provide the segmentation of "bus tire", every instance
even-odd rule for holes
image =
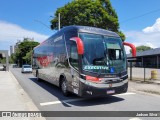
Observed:
[[[36,74],[37,80],[38,82],[42,82],[42,79],[39,78],[39,72],[37,70]]]
[[[68,96],[69,94],[68,90],[67,89],[67,82],[64,77],[61,82],[61,90],[64,96]]]

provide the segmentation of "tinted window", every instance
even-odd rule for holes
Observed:
[[[22,67],[26,68],[31,68],[31,66],[29,65],[26,65]]]
[[[71,47],[70,45],[70,62],[73,67],[78,68],[78,57],[77,46],[76,42],[72,41],[70,41],[71,45],[70,43]]]
[[[95,34],[81,33],[79,35],[83,42],[84,46],[84,54],[82,58],[82,69],[86,71],[94,72],[109,73],[118,73],[126,70],[126,64],[124,48],[123,48],[121,39],[116,37],[112,37],[100,35]]]

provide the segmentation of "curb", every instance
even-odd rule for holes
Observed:
[[[40,111],[36,106],[32,100],[29,96],[20,85],[13,73],[10,71],[8,71],[12,78],[12,79],[16,85],[16,88],[19,94],[21,101],[23,101],[27,109],[27,111]],[[43,117],[32,117],[34,118],[29,118],[32,120],[47,120]]]
[[[150,92],[141,90],[131,89],[133,90],[129,90],[127,91],[135,92],[141,94],[150,95],[155,96],[159,96],[160,94],[159,93],[157,94]]]
[[[140,81],[129,81],[129,90],[134,91],[146,93],[156,95],[160,95],[160,85],[159,87],[160,84],[148,82]]]
[[[146,83],[144,84],[149,84],[160,85],[160,83],[155,82],[151,81],[147,81],[137,80],[129,80],[130,83],[130,81],[133,82],[140,83],[141,84]]]

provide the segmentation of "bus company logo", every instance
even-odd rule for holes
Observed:
[[[62,36],[57,37],[54,41],[55,42],[60,41],[58,40],[62,40]]]
[[[53,55],[49,56],[38,57],[38,61],[41,63],[39,64],[43,66],[46,67],[51,63],[49,62],[53,61]]]
[[[20,118],[24,117],[22,118],[27,117],[42,117],[42,116],[41,112],[37,111],[33,112],[23,111],[18,111],[12,112],[14,111],[10,112],[8,111],[6,112],[1,112],[1,116],[0,117],[8,118],[13,117],[17,117],[15,118],[22,117]]]
[[[86,65],[85,67],[84,65],[84,70],[90,70],[94,69],[94,70],[98,69],[99,71],[99,69],[108,70],[109,68],[105,66],[98,66]]]

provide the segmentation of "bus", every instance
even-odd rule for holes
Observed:
[[[132,51],[135,55],[135,49],[134,45],[127,43],[123,43],[119,35],[114,32],[94,27],[84,26],[68,26],[63,28],[33,49],[33,55],[32,62],[33,72],[34,76],[36,76],[38,80],[43,80],[53,84],[61,88],[63,95],[68,96],[70,92],[82,97],[88,97],[103,96],[123,93],[127,92],[128,87],[127,62],[125,50],[123,45],[129,45],[132,49]]]

